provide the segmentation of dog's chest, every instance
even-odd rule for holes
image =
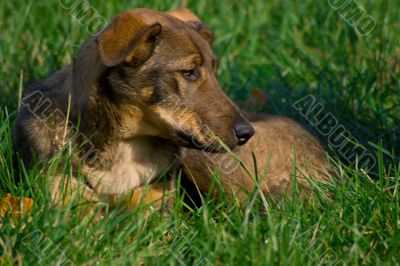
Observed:
[[[159,140],[154,140],[151,138],[139,138],[129,141],[122,141],[116,144],[110,149],[101,155],[102,167],[88,168],[84,169],[87,180],[98,193],[113,194],[117,194],[126,192],[150,182],[155,178],[159,176],[171,168],[174,160],[175,154],[177,150],[173,145],[163,143]]]

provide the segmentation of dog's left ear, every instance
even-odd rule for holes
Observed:
[[[86,106],[90,89],[100,76],[105,72],[108,67],[112,67],[125,62],[136,65],[140,65],[150,58],[156,46],[156,37],[160,34],[162,27],[160,23],[148,24],[143,20],[139,12],[126,12],[119,14],[101,33],[85,42],[79,50],[73,61],[71,93],[72,97],[72,109],[76,114]]]
[[[214,39],[214,35],[209,27],[202,23],[201,21],[193,12],[186,8],[180,8],[167,12],[167,14],[176,18],[184,22],[197,31],[208,43],[212,44],[212,43]]]

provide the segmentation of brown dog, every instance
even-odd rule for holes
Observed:
[[[203,190],[207,190],[210,182],[207,164],[211,169],[212,159],[202,161],[201,156],[212,157],[222,153],[226,148],[233,149],[246,143],[254,134],[254,128],[242,115],[221,89],[216,78],[217,63],[211,49],[212,33],[193,13],[185,8],[166,13],[162,13],[146,9],[137,9],[130,12],[121,13],[100,33],[83,44],[72,63],[43,81],[34,84],[24,91],[24,98],[15,128],[14,143],[27,166],[35,161],[46,162],[67,147],[73,159],[74,170],[82,172],[85,184],[80,186],[75,176],[68,185],[69,191],[83,191],[85,198],[101,200],[104,195],[113,198],[135,191],[132,197],[133,205],[137,202],[138,194],[146,184],[150,184],[150,201],[164,194],[164,187],[151,183],[165,172],[175,168],[176,157],[181,155],[182,147],[189,148],[185,156],[186,173],[192,175]],[[268,118],[253,121],[258,132],[248,147],[238,151],[245,161],[249,162],[247,149],[255,151],[259,160],[264,162],[272,154],[269,173],[262,177],[265,192],[285,191],[291,181],[293,145],[298,145],[297,153],[302,155],[298,162],[308,162],[318,168],[327,166],[322,149],[308,133],[292,121],[282,118]],[[240,191],[239,187],[251,189],[254,183],[243,175],[238,167],[237,172],[223,175],[224,182],[229,190]],[[53,195],[56,199],[59,191],[65,184],[61,175],[53,182]],[[316,173],[304,168],[305,174]],[[319,175],[312,177],[320,179]]]

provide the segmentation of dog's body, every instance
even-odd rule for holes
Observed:
[[[15,129],[14,145],[27,165],[36,160],[46,162],[61,150],[70,146],[75,169],[81,169],[87,184],[83,186],[86,198],[97,199],[99,195],[119,195],[142,187],[169,170],[174,169],[183,147],[194,148],[203,152],[222,152],[224,148],[215,136],[229,148],[234,149],[246,143],[254,134],[254,129],[222,91],[215,76],[217,63],[211,51],[212,34],[193,13],[184,8],[167,13],[161,13],[146,9],[137,9],[117,16],[110,25],[97,36],[84,43],[72,64],[41,82],[35,84],[24,92],[24,99]],[[278,146],[265,146],[265,139],[271,119],[255,123],[258,133],[248,148],[254,149],[261,162]],[[273,182],[290,182],[288,163],[291,159],[291,150],[286,148],[278,154],[277,163],[271,164],[271,170],[278,172]],[[287,138],[286,147],[300,144],[303,157],[311,152],[313,165],[323,167],[327,166],[321,147],[308,147],[307,141]],[[282,126],[280,134],[268,134],[284,141],[286,136],[302,134],[312,138],[308,133],[296,124],[283,118],[275,118]],[[198,159],[198,152],[188,148],[186,157],[187,173]],[[203,167],[202,175],[194,175],[202,184],[208,180],[207,168]],[[78,189],[77,182],[73,179],[72,190]],[[249,161],[244,147],[244,161]],[[264,183],[272,190],[267,177]],[[248,182],[239,175],[237,181]],[[56,179],[55,188],[62,182]],[[234,175],[230,174],[225,177],[230,179]],[[234,182],[225,182],[237,186]],[[284,164],[279,164],[284,159]]]
[[[304,195],[312,197],[308,178],[317,182],[328,182],[331,175],[330,168],[324,150],[317,140],[308,132],[298,124],[289,118],[269,115],[245,113],[245,117],[255,126],[256,134],[249,140],[247,144],[237,149],[234,157],[226,153],[207,153],[197,150],[187,150],[184,154],[184,175],[204,193],[212,192],[215,197],[219,196],[218,185],[212,181],[211,175],[216,174],[221,177],[220,184],[224,190],[226,196],[230,197],[233,195],[244,204],[249,196],[258,189],[270,197],[276,199],[292,190],[294,176],[299,189]]]

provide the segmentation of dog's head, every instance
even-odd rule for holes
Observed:
[[[93,41],[82,48],[80,54],[86,54],[85,50],[97,51],[98,64],[102,65],[96,83],[117,108],[120,126],[126,138],[142,135],[152,135],[177,141],[180,145],[199,149],[220,150],[222,146],[214,139],[217,135],[230,149],[243,144],[254,134],[254,129],[241,114],[233,102],[225,95],[216,78],[217,62],[210,46],[214,35],[189,9],[178,9],[165,14],[147,9],[139,9],[119,14]],[[78,55],[74,65],[84,63],[86,56]],[[76,75],[83,71],[74,69]]]

